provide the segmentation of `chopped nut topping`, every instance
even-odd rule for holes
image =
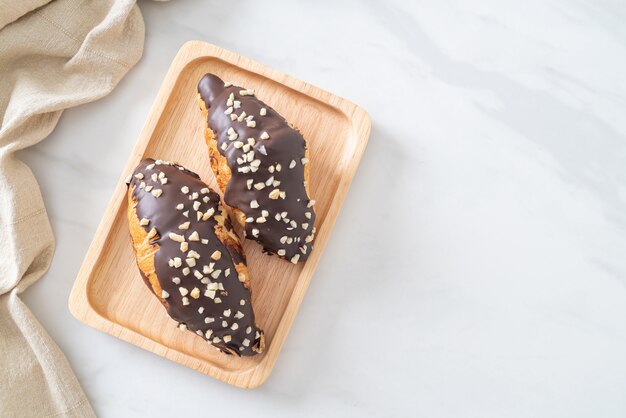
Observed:
[[[190,272],[190,271],[189,267],[184,267],[182,270],[183,275],[187,276]]]
[[[188,239],[190,240],[188,241],[199,241],[199,235],[197,231],[193,231],[190,235]]]
[[[307,208],[310,208],[314,206],[316,202],[315,200],[310,200],[308,204],[307,203]]]
[[[177,205],[176,208],[178,210],[182,210],[184,208],[184,204],[181,203]]]
[[[249,127],[253,127],[252,128],[256,127],[256,121],[252,120],[250,121],[249,121],[245,124]]]
[[[174,277],[173,279],[172,277],[172,282],[177,285],[181,283],[181,282],[180,278],[176,277]]]
[[[235,315],[233,316],[237,319],[240,319],[244,317],[244,315],[241,311],[237,311]]]
[[[189,211],[185,211],[184,213],[183,211],[183,216],[188,217],[189,213]]]
[[[184,287],[179,287],[179,291],[181,295],[181,296],[185,296],[189,293],[187,289]]]
[[[185,306],[189,305],[189,299],[187,297],[183,297],[182,300],[183,306]]]
[[[231,311],[232,310],[228,309],[223,311],[223,315],[226,317],[229,317],[231,315]]]
[[[180,323],[178,327],[180,331],[186,331],[187,329],[187,328],[186,324],[182,323]]]
[[[239,93],[242,96],[253,95],[255,94],[254,90],[250,89],[246,89],[244,90],[240,90]]]
[[[209,208],[211,209],[207,210],[202,217],[202,220],[205,221],[207,220],[214,215],[215,211],[215,209],[213,208]]]
[[[149,224],[149,220],[146,218],[142,218],[139,223],[141,227],[142,226],[145,226]]]
[[[189,267],[194,267],[196,264],[196,259],[194,258],[188,258],[187,257],[186,262]]]
[[[261,182],[254,184],[254,188],[257,190],[260,190],[264,188],[265,186],[265,184]]]
[[[168,235],[171,240],[178,242],[184,242],[185,239],[184,236],[174,233],[169,233],[169,235]]]
[[[260,114],[261,116],[265,116],[267,113],[267,112],[266,108],[261,108],[260,110]]]
[[[177,268],[181,267],[182,263],[182,259],[179,257],[175,257],[174,260],[174,267]]]
[[[259,236],[259,230],[255,228],[253,228],[251,232],[252,232],[252,236],[256,238]]]
[[[152,195],[157,198],[161,196],[163,192],[162,191],[161,189],[155,189],[151,191]]]
[[[178,228],[182,230],[187,230],[189,228],[190,224],[190,222],[188,221],[180,225],[179,226]]]
[[[250,340],[247,338],[246,338],[242,341],[242,345],[246,347],[248,347],[250,344]]]
[[[199,288],[195,287],[194,287],[190,293],[190,296],[195,299],[198,299],[200,295],[200,291]]]
[[[149,185],[151,186],[146,186],[145,189],[146,192],[150,192],[153,188],[153,186]]]
[[[162,291],[162,298],[165,299],[169,298],[169,293],[167,291],[163,290]]]
[[[279,249],[277,252],[278,255],[280,256],[284,256],[286,253],[287,252],[283,249]]]
[[[232,339],[233,338],[229,335],[225,335],[223,338],[224,342],[227,343],[231,341]]]
[[[259,206],[259,205],[257,201],[258,200],[252,200],[250,204],[250,207],[253,208],[258,208]]]
[[[277,164],[276,165],[276,171],[279,172],[281,171],[282,167],[280,163],[279,163]]]
[[[275,200],[279,198],[280,194],[280,190],[278,189],[273,189],[269,194],[269,198]]]
[[[212,317],[205,317],[205,318],[204,322],[208,324],[213,322],[216,320]]]
[[[296,165],[296,161],[294,160],[292,160],[289,165],[289,169],[293,169]]]
[[[198,270],[194,270],[194,276],[199,280],[201,280],[203,278],[202,273],[201,274]]]
[[[183,186],[181,189],[181,191],[183,194],[187,194],[189,192],[189,188],[187,186]]]
[[[239,326],[238,325],[237,323],[233,323],[231,326],[231,330],[237,330]]]
[[[218,250],[217,250],[213,252],[211,256],[212,259],[217,261],[218,260],[221,258],[221,252]]]
[[[290,261],[294,264],[296,264],[298,261],[300,257],[300,255],[299,254],[295,254],[291,259]]]

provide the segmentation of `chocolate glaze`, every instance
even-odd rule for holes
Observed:
[[[247,356],[256,354],[261,343],[263,331],[256,326],[247,283],[241,282],[235,264],[245,264],[245,259],[227,214],[223,210],[218,193],[209,190],[196,174],[178,165],[151,159],[144,159],[133,172],[130,184],[132,196],[137,201],[136,212],[139,220],[146,218],[150,223],[141,227],[148,233],[155,227],[157,234],[150,242],[159,247],[154,256],[155,271],[161,287],[167,294],[157,295],[165,303],[168,314],[180,323],[179,327],[200,334],[221,351]],[[170,233],[181,235],[189,248],[181,248],[181,243],[171,238]],[[222,243],[216,233],[220,229],[233,235]],[[212,210],[213,215],[204,220],[200,216]],[[174,266],[176,256],[180,258],[181,263],[179,267]],[[212,256],[217,250],[221,255],[216,261]],[[158,197],[153,194],[156,189],[162,192]],[[184,268],[189,268],[188,275],[184,274]],[[224,219],[220,223],[218,218],[223,215]],[[190,224],[185,228],[185,221]],[[194,236],[197,231],[198,239]]]
[[[225,190],[224,197],[226,203],[242,211],[246,215],[245,236],[262,244],[266,252],[274,253],[295,263],[307,259],[312,249],[315,215],[311,201],[306,193],[304,173],[306,142],[300,133],[289,125],[276,111],[255,97],[250,90],[247,95],[241,93],[247,89],[226,83],[213,74],[206,74],[199,82],[198,91],[208,110],[207,126],[215,133],[218,151],[225,157],[231,172],[231,178]],[[248,138],[253,138],[253,143],[246,151],[236,143],[250,144]],[[277,198],[271,198],[270,193],[276,189],[284,194]],[[232,119],[231,113],[241,117],[242,111],[246,114],[245,118]],[[253,152],[253,157],[242,162],[244,155]],[[255,172],[251,162],[256,160],[260,162]],[[267,133],[270,138],[262,139],[263,133]],[[250,126],[249,116],[256,126]],[[262,184],[263,188],[259,190],[254,186]],[[260,114],[263,108],[267,110],[265,115]],[[286,216],[277,218],[277,214],[286,214]],[[231,127],[237,135],[232,135]],[[261,217],[265,222],[258,222]],[[268,214],[263,216],[265,210]]]

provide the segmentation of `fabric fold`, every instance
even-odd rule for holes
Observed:
[[[143,50],[144,22],[134,0],[58,0],[54,1],[32,0],[21,2],[0,0],[0,417],[86,417],[95,416],[65,356],[18,296],[48,270],[54,251],[54,239],[39,187],[31,169],[16,157],[15,152],[38,143],[52,132],[64,109],[92,101],[107,95],[140,58]]]

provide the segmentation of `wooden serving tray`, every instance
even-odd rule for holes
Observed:
[[[82,322],[157,354],[236,386],[250,388],[260,386],[270,374],[318,263],[365,148],[370,133],[370,119],[365,111],[349,101],[236,54],[213,45],[197,41],[185,43],[177,54],[165,78],[144,128],[124,170],[88,251],[70,295],[69,308],[73,315]],[[144,157],[175,161],[198,173],[213,189],[219,190],[210,168],[207,149],[203,137],[204,121],[198,106],[196,88],[198,81],[207,72],[214,73],[223,79],[255,90],[257,96],[275,109],[301,130],[308,143],[311,163],[310,185],[312,198],[316,200],[316,223],[317,231],[314,249],[307,261],[296,265],[261,253],[261,247],[255,242],[244,240],[243,247],[247,257],[252,287],[252,299],[258,324],[265,330],[266,346],[264,353],[253,357],[239,358],[220,353],[203,339],[190,332],[180,332],[159,301],[150,292],[141,278],[130,245],[126,217],[127,204],[125,178]]]

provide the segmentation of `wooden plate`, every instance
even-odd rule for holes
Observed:
[[[370,121],[366,112],[349,101],[231,52],[203,42],[192,41],[185,44],[177,54],[165,78],[144,128],[124,170],[88,251],[70,295],[69,308],[75,317],[87,324],[157,354],[236,386],[248,388],[260,386],[269,376],[294,319],[325,246],[366,145],[370,130]],[[314,250],[306,262],[296,265],[261,253],[259,245],[249,240],[244,242],[252,285],[252,299],[258,323],[266,332],[266,348],[263,354],[245,358],[223,355],[193,333],[179,331],[158,300],[150,292],[141,279],[132,253],[125,214],[127,205],[125,178],[144,157],[175,161],[196,172],[214,189],[218,188],[210,168],[207,149],[203,139],[204,121],[197,104],[196,86],[200,78],[207,72],[215,73],[223,79],[254,89],[259,97],[299,128],[307,140],[311,155],[311,195],[316,200],[317,232]]]

